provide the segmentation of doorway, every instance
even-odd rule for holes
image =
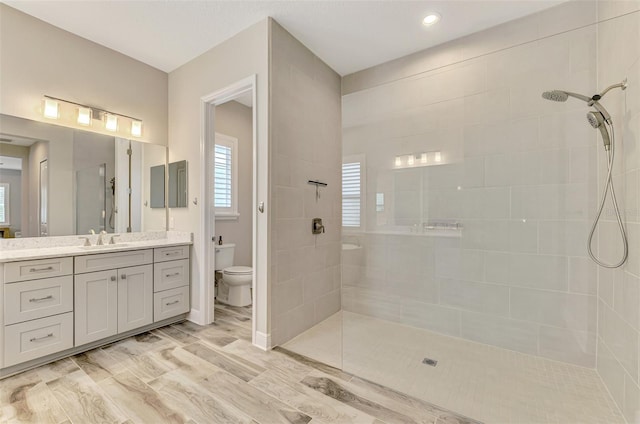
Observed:
[[[260,249],[266,250],[266,244],[263,248],[257,243],[258,225],[258,214],[264,211],[264,206],[259,207],[257,184],[258,164],[256,125],[256,77],[252,76],[208,96],[202,98],[203,130],[201,141],[202,163],[201,188],[200,197],[205,204],[202,227],[205,231],[204,268],[207,283],[205,287],[207,322],[218,321],[227,325],[230,321],[251,331],[251,340],[253,344],[264,349],[269,349],[266,337],[256,330],[256,323],[260,320],[259,313],[263,315],[266,323],[266,295],[258,305],[258,293],[266,291],[266,273],[257,272],[260,268]],[[227,253],[226,261],[219,253],[223,251]],[[232,258],[228,258],[229,248],[232,252]]]

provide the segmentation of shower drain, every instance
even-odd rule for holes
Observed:
[[[437,365],[438,361],[433,359],[428,358],[424,358],[421,363],[434,367]]]

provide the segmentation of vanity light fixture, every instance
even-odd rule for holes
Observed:
[[[44,102],[44,109],[43,113],[46,118],[54,119],[58,119],[59,115],[59,108],[58,101],[54,99],[48,98],[45,97]]]
[[[395,166],[398,167],[402,166],[402,160],[401,156],[396,156],[395,159]]]
[[[414,155],[408,155],[407,161],[407,165],[412,166],[414,165]]]
[[[427,162],[427,153],[421,153],[420,157],[420,161],[422,164],[426,164]]]
[[[140,137],[142,134],[142,122],[140,121],[133,120],[131,123],[131,135],[133,136]]]
[[[109,131],[117,131],[118,127],[118,119],[116,115],[110,114],[105,114],[104,118],[105,124],[105,128]]]
[[[77,125],[88,126],[92,125],[93,120],[104,121],[104,129],[111,132],[129,133],[127,135],[138,137],[142,137],[142,129],[143,121],[137,118],[105,110],[97,107],[85,105],[75,102],[46,95],[44,95],[44,101],[43,114],[46,118],[55,119],[62,118],[68,122],[75,116]]]
[[[435,12],[431,12],[426,16],[425,17],[422,22],[424,26],[430,26],[435,24],[440,21],[441,17],[440,13]]]
[[[437,163],[441,162],[442,158],[441,153],[440,151],[436,151],[434,154],[434,161]]]
[[[85,125],[86,126],[91,125],[92,111],[90,108],[83,107],[79,107],[78,112],[77,123],[81,125]]]

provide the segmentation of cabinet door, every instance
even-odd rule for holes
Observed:
[[[120,333],[153,323],[153,269],[152,265],[145,265],[143,266],[131,267],[118,270],[118,332]]]
[[[74,276],[75,298],[74,302],[75,310],[75,347],[97,340],[117,334],[118,314],[118,285],[117,274],[115,270],[78,275]]]

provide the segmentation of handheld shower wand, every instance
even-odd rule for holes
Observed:
[[[609,268],[617,268],[623,265],[626,261],[628,257],[628,241],[625,227],[622,221],[621,215],[618,204],[612,179],[612,175],[615,151],[615,136],[612,118],[608,112],[598,101],[611,90],[617,88],[624,90],[628,87],[626,79],[620,83],[612,85],[608,87],[600,93],[590,97],[575,93],[558,90],[543,92],[542,97],[547,100],[562,102],[566,102],[570,96],[586,102],[589,107],[593,107],[596,110],[587,112],[587,120],[594,129],[599,129],[601,134],[607,156],[607,174],[603,194],[593,223],[588,237],[587,246],[588,253],[592,260],[602,267]],[[595,256],[592,250],[593,237],[603,211],[607,196],[610,191],[618,226],[620,231],[623,244],[623,255],[619,262],[612,264],[605,263]]]

